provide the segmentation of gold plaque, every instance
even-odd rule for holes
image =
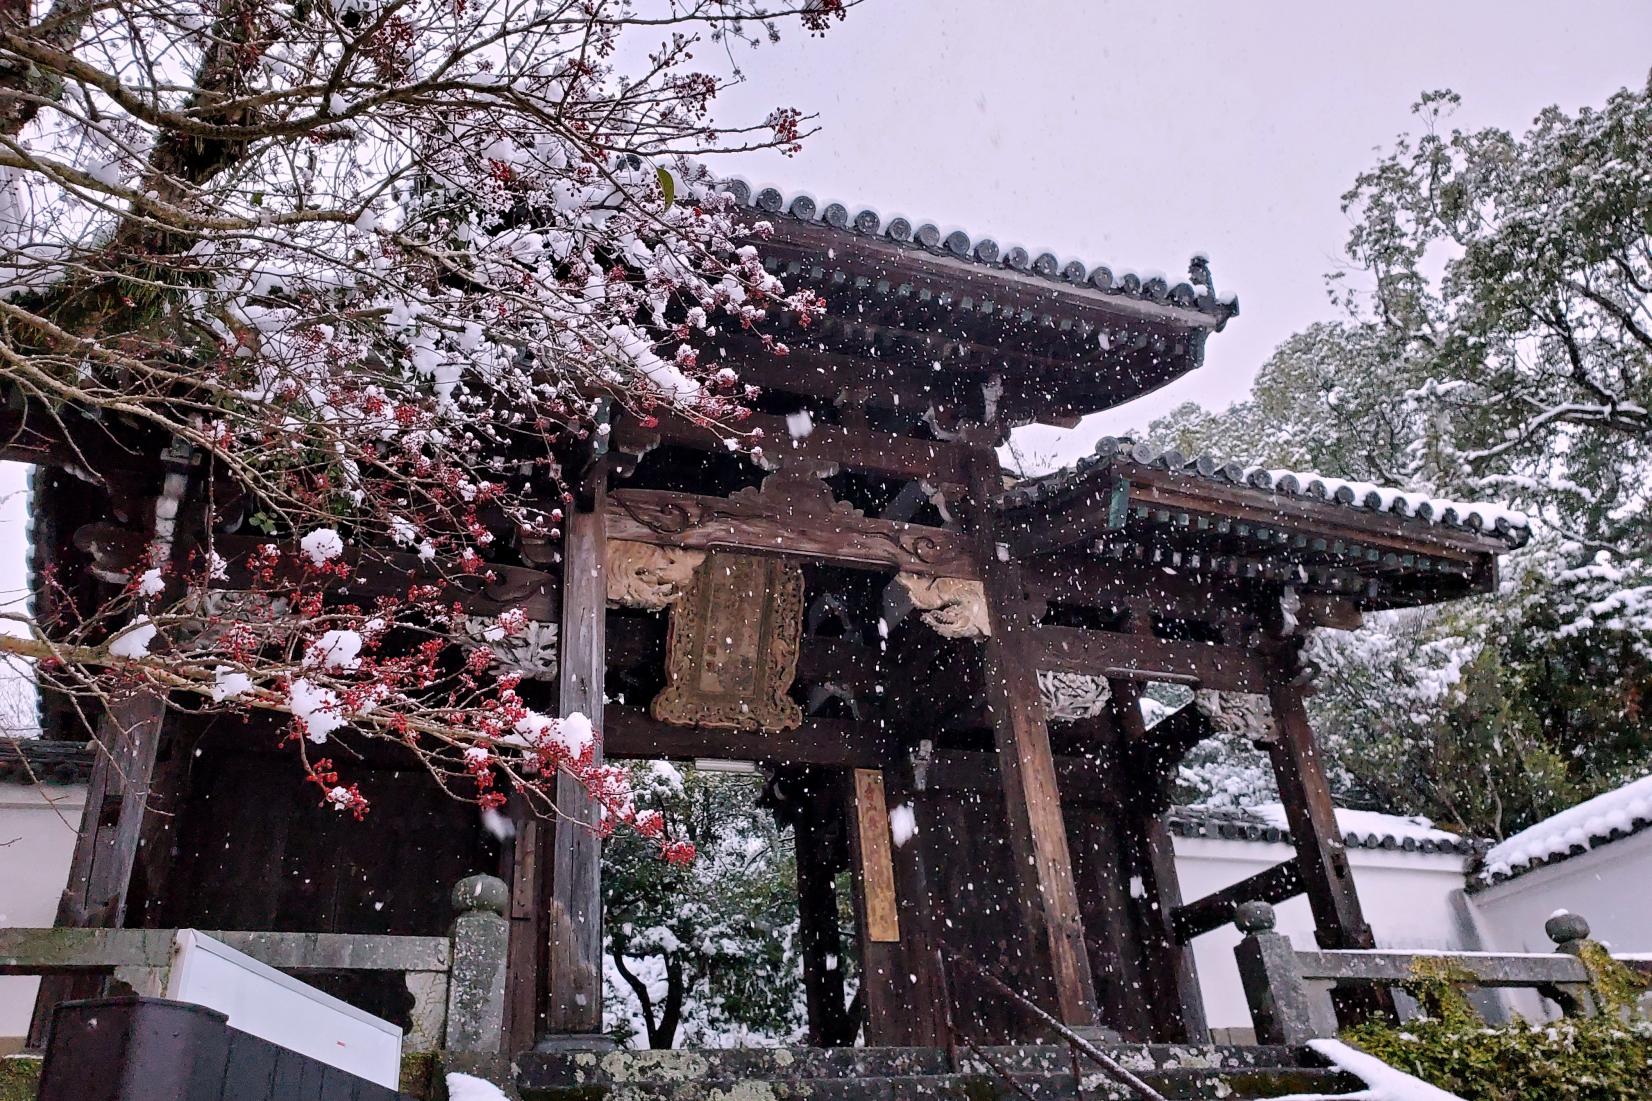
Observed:
[[[712,551],[696,570],[683,597],[672,606],[666,658],[667,686],[651,704],[654,718],[681,725],[750,730],[790,730],[801,725],[801,708],[788,696],[796,670],[803,616],[804,590],[801,569],[779,559]]]

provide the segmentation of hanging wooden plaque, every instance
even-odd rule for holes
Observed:
[[[788,696],[796,671],[804,607],[804,586],[800,568],[779,559],[713,551],[696,570],[685,594],[671,609],[666,660],[667,686],[652,702],[653,717],[674,724],[745,730],[790,730],[801,725],[801,708]]]

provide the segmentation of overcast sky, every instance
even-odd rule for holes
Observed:
[[[766,153],[743,159],[740,171],[755,182],[927,220],[1070,258],[1184,278],[1191,254],[1208,253],[1219,293],[1237,292],[1243,313],[1211,340],[1205,367],[1177,384],[1065,433],[1032,429],[1029,445],[1069,461],[1102,432],[1144,427],[1149,418],[1185,399],[1219,407],[1243,397],[1258,366],[1284,337],[1316,320],[1333,317],[1322,278],[1339,260],[1348,229],[1339,196],[1413,118],[1409,108],[1424,90],[1450,87],[1465,97],[1457,124],[1522,130],[1543,106],[1598,104],[1620,86],[1643,83],[1652,60],[1652,3],[1526,2],[1309,2],[1183,5],[1089,0],[868,0],[823,39],[794,34],[778,45],[735,52],[750,81],[723,102],[724,120],[781,103],[818,113],[821,130],[794,159]]]

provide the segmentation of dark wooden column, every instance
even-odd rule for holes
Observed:
[[[902,840],[891,829],[893,870],[901,936],[901,969],[895,985],[905,1021],[907,1045],[923,1047],[946,1047],[950,1040],[950,997],[943,974],[937,900],[932,893],[927,862],[932,850],[920,824],[917,832]],[[899,778],[906,769],[888,769],[884,774],[889,778],[886,801],[891,812],[911,812],[915,823],[934,821],[920,794]]]
[[[601,843],[594,830],[598,822],[598,807],[578,781],[563,772],[557,783],[557,815],[539,826],[550,851],[539,855],[550,864],[550,895],[548,903],[548,993],[546,1027],[549,1036],[597,1040],[602,1028],[602,940],[600,874]],[[584,714],[598,731],[595,751],[600,759],[604,700],[607,536],[606,469],[597,469],[590,498],[569,514],[565,530],[559,660],[560,715]]]
[[[1269,697],[1277,732],[1268,749],[1296,854],[1297,866],[1315,919],[1316,938],[1321,947],[1331,949],[1375,948],[1375,936],[1363,916],[1320,754],[1310,726],[1304,702],[1307,677],[1294,646],[1288,645],[1271,656]],[[1344,1022],[1376,1013],[1394,1017],[1393,997],[1385,987],[1339,988],[1335,1000]]]
[[[55,924],[68,927],[120,927],[125,924],[128,894],[140,843],[167,711],[167,694],[144,684],[111,700],[98,721],[95,737],[97,750],[65,891],[61,897]],[[41,983],[30,1028],[30,1046],[42,1044],[52,1008],[65,999],[98,995],[102,985],[101,977],[46,977]],[[194,532],[178,528],[164,534],[171,540],[166,585],[153,606],[166,609],[184,594],[179,570],[194,545]],[[174,447],[163,456],[166,492],[178,516],[191,491],[193,479],[188,448]]]
[[[991,503],[1003,487],[996,453],[985,447],[970,452],[967,514],[977,566],[982,576],[990,633],[983,643],[983,669],[1006,802],[1009,834],[1017,878],[1016,889],[1030,934],[1048,943],[1058,1014],[1064,1025],[1086,1027],[1096,1025],[1096,1003],[1045,716],[1028,644],[1032,616],[1015,562],[1000,557]]]
[[[1182,902],[1172,837],[1162,818],[1168,802],[1157,776],[1133,775],[1125,781],[1130,785],[1123,811],[1132,840],[1134,869],[1141,880],[1144,898],[1140,925],[1145,958],[1151,978],[1148,989],[1156,988],[1151,1007],[1162,1039],[1198,1043],[1207,1042],[1208,1032],[1192,946],[1180,944],[1174,934],[1172,915]],[[1149,737],[1140,708],[1141,685],[1133,680],[1110,678],[1110,712],[1124,748],[1143,746]],[[1125,752],[1119,759],[1134,762],[1141,760],[1140,752]]]
[[[545,826],[520,795],[514,795],[510,807],[516,832],[504,856],[508,861],[502,871],[511,885],[506,973],[507,981],[504,1021],[503,1053],[510,1055],[530,1049],[543,1030],[548,999],[546,977],[549,936],[546,918],[549,902],[549,877],[542,858],[547,851]]]
[[[816,1047],[852,1045],[859,1022],[851,1019],[846,1007],[842,941],[838,921],[838,898],[834,878],[848,864],[840,785],[835,773],[815,771],[808,775],[794,822],[799,918],[799,937],[808,1021],[808,1043]]]
[[[1144,1042],[1154,1039],[1151,1008],[1147,997],[1140,930],[1134,918],[1130,893],[1132,832],[1124,817],[1130,801],[1130,779],[1119,763],[1123,758],[1116,727],[1104,715],[1073,724],[1104,764],[1094,785],[1087,785],[1081,801],[1075,801],[1072,787],[1067,792],[1065,811],[1076,886],[1084,924],[1086,945],[1100,1005],[1101,1022],[1126,1040]]]

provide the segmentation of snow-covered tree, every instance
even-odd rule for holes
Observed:
[[[690,866],[656,860],[647,844],[628,832],[606,842],[603,880],[607,966],[605,1000],[619,1041],[650,1047],[796,1042],[803,1028],[795,860],[790,841],[756,800],[762,790],[761,777],[676,768],[663,763],[630,766],[639,804],[663,815],[666,831],[695,845],[698,857]]]
[[[1441,132],[1453,94],[1430,94],[1416,108],[1428,126],[1420,138],[1405,137],[1344,196],[1354,223],[1348,250],[1351,265],[1331,280],[1346,319],[1319,324],[1289,338],[1260,369],[1250,398],[1218,414],[1187,404],[1151,425],[1149,435],[1189,451],[1210,450],[1275,466],[1315,470],[1445,496],[1509,500],[1535,518],[1530,545],[1508,557],[1499,592],[1446,607],[1376,614],[1360,634],[1321,632],[1309,654],[1323,671],[1314,704],[1345,799],[1423,815],[1498,837],[1646,766],[1652,751],[1641,703],[1652,682],[1652,525],[1646,509],[1652,451],[1652,142],[1652,87],[1617,93],[1602,110],[1545,110],[1522,138],[1500,130]],[[1205,798],[1216,797],[1245,776],[1209,761],[1187,776]]]
[[[325,744],[334,738],[382,737],[417,747],[441,782],[492,805],[510,785],[535,795],[560,766],[582,774],[613,820],[635,818],[623,773],[589,765],[590,723],[540,715],[512,677],[495,675],[491,647],[531,628],[516,611],[467,633],[454,586],[483,576],[521,544],[554,545],[579,472],[562,465],[600,446],[610,408],[648,417],[665,408],[740,435],[742,387],[714,353],[718,329],[758,329],[777,310],[812,319],[819,304],[766,274],[756,251],[766,227],[742,224],[704,166],[720,151],[797,145],[809,120],[791,107],[728,125],[711,114],[727,79],[694,59],[794,27],[823,32],[850,4],[836,0],[59,0],[0,6],[0,376],[11,442],[83,477],[142,544],[88,602],[83,578],[46,577],[37,616],[0,647],[36,662],[42,686],[94,714],[141,688],[204,708],[263,708],[292,714],[292,743],[327,802],[360,815],[367,807]],[[371,561],[413,555],[440,576],[393,599],[354,603],[339,595]],[[227,561],[215,540],[239,529],[269,536],[247,560]]]

